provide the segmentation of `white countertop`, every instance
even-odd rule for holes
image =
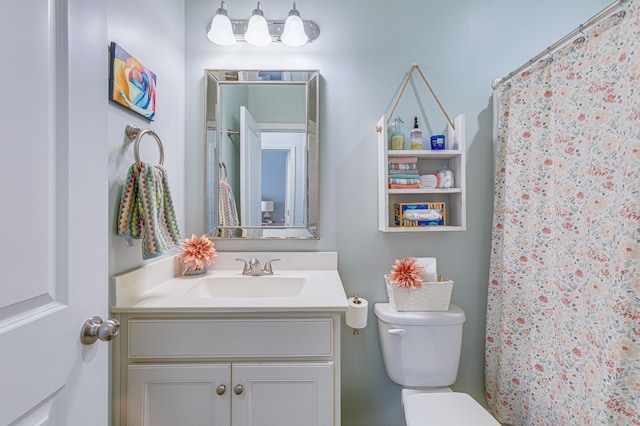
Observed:
[[[219,254],[206,275],[185,277],[181,274],[184,268],[174,256],[151,262],[136,270],[114,277],[114,296],[111,311],[115,313],[150,312],[176,313],[237,312],[340,312],[348,310],[348,303],[337,268],[337,252],[225,252]],[[257,257],[262,265],[268,260],[277,258],[282,260],[273,263],[274,276],[305,278],[306,283],[298,295],[289,297],[198,297],[186,294],[197,281],[205,277],[241,277],[242,263],[235,261],[235,258],[249,259]]]

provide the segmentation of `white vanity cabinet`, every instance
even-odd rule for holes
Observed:
[[[114,375],[113,416],[115,425],[140,426],[210,425],[217,426],[340,426],[340,375],[339,345],[340,313],[331,312],[269,313],[150,313],[115,313],[121,324],[121,334],[114,342]]]

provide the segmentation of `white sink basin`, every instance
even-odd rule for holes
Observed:
[[[348,303],[337,268],[337,252],[219,252],[206,275],[186,276],[182,274],[184,267],[177,256],[165,258],[115,277],[115,299],[111,308],[113,312],[166,312],[170,313],[275,312],[343,312],[347,310]],[[268,260],[278,258],[273,275],[243,276],[237,258],[250,259],[255,257],[264,265]]]
[[[185,296],[200,297],[229,298],[246,298],[295,297],[301,292],[306,283],[306,279],[302,277],[280,276],[216,276],[205,277],[198,280],[185,292]]]

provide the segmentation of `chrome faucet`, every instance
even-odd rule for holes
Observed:
[[[273,275],[272,262],[281,260],[279,259],[275,259],[269,260],[262,269],[260,263],[257,258],[253,258],[248,261],[241,259],[237,258],[234,260],[244,262],[243,270],[242,271],[242,275],[256,276],[265,275]]]

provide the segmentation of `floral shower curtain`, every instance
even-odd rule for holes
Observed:
[[[486,383],[489,408],[500,421],[514,425],[640,425],[640,7],[631,1],[624,9],[627,15],[607,18],[580,39],[496,89],[500,107],[497,119],[497,146],[494,219],[487,314],[486,357]]]

